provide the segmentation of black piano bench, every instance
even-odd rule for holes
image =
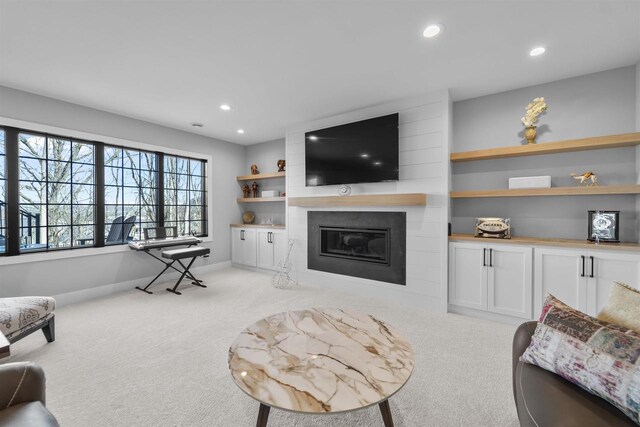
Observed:
[[[195,278],[189,270],[197,257],[202,256],[208,256],[210,253],[210,248],[202,247],[189,247],[187,248],[162,251],[162,257],[171,260],[171,264],[178,262],[183,269],[182,274],[176,283],[173,288],[166,288],[167,291],[180,295],[182,294],[176,290],[186,275],[188,275],[192,281],[193,284],[205,288],[207,287],[201,283],[202,281]],[[186,267],[181,260],[191,258],[191,260]]]

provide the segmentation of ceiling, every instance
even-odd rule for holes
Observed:
[[[183,130],[245,145],[282,138],[288,126],[433,90],[449,88],[454,101],[633,64],[640,62],[640,1],[459,1],[423,2],[316,1],[312,2],[232,1],[1,1],[0,6],[0,84]],[[422,30],[432,21],[444,25],[444,31],[435,39],[422,38]],[[538,44],[548,48],[543,56],[532,58],[527,53]],[[219,110],[222,102],[233,106],[230,112]],[[202,122],[203,128],[192,128],[191,122]]]

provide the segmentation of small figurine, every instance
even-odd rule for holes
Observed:
[[[253,197],[256,198],[258,197],[258,189],[259,185],[254,181],[252,185],[252,187]]]
[[[249,198],[250,196],[251,189],[250,188],[248,185],[249,184],[244,184],[244,185],[242,188],[244,198]]]
[[[281,159],[277,161],[278,172],[285,172],[285,160],[283,159]]]
[[[589,171],[579,175],[575,173],[571,173],[570,176],[576,180],[579,181],[579,185],[585,184],[588,186],[597,186],[598,184],[597,179],[597,175],[591,171]]]
[[[252,164],[254,165],[251,165],[251,174],[254,175],[259,174],[259,172],[258,168],[256,164]]]

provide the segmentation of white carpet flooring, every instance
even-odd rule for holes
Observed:
[[[335,306],[368,312],[400,329],[412,343],[416,356],[415,370],[407,385],[389,401],[396,426],[517,426],[517,421],[511,386],[511,342],[515,327],[452,314],[445,315],[382,301],[308,287],[283,291],[271,287],[269,275],[231,268],[202,276],[209,288],[184,287],[182,297],[168,293],[162,284],[155,286],[153,296],[132,289],[109,297],[59,308],[56,312],[56,341],[48,345],[40,331],[11,346],[12,356],[0,362],[33,361],[43,366],[47,379],[47,405],[63,426],[253,426],[256,420],[259,405],[236,387],[227,371],[227,350],[239,331],[262,317],[282,311],[319,306]],[[269,426],[383,426],[377,406],[346,414],[309,416],[273,409],[270,414]]]

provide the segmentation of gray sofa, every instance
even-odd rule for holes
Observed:
[[[623,413],[611,404],[553,373],[536,366],[518,360],[528,346],[537,325],[536,321],[530,321],[519,326],[514,336],[513,347],[513,391],[519,420],[522,427],[596,427],[613,426],[620,427],[637,425]]]
[[[38,366],[30,362],[21,362],[0,365],[0,426],[30,427],[34,426],[59,426],[55,418],[45,407],[45,378],[43,370]]]

